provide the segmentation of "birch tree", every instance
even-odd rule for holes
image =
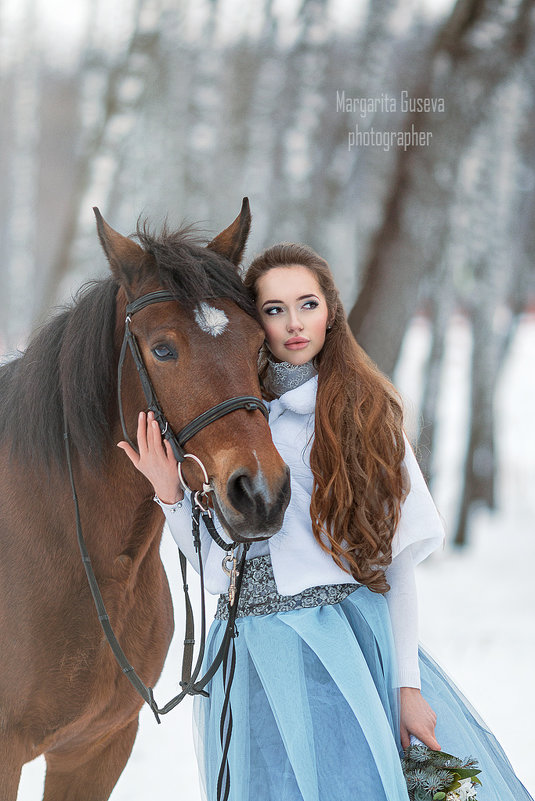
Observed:
[[[131,132],[150,77],[155,48],[157,44],[160,6],[159,0],[135,0],[133,14],[125,17],[133,23],[125,51],[119,53],[114,64],[108,66],[99,51],[99,39],[102,32],[98,22],[99,0],[94,0],[88,48],[80,71],[83,86],[81,114],[82,128],[82,140],[74,192],[70,208],[70,213],[59,254],[50,271],[41,301],[38,320],[57,297],[73,291],[91,272],[89,265],[98,252],[91,209],[93,205],[99,205],[105,214],[116,175],[116,164],[122,143]]]
[[[12,48],[11,76],[13,81],[11,118],[12,128],[7,183],[9,187],[6,226],[5,262],[7,266],[7,289],[1,326],[3,330],[4,348],[9,351],[22,345],[30,323],[34,298],[32,290],[36,267],[36,216],[37,176],[39,160],[40,112],[40,61],[37,39],[36,0],[25,0],[20,9],[18,30],[12,32],[19,46]]]
[[[432,133],[428,146],[399,149],[396,171],[384,209],[382,222],[373,240],[360,293],[349,315],[349,322],[358,340],[385,372],[392,374],[407,325],[421,301],[426,276],[432,274],[445,248],[448,235],[448,210],[456,183],[461,154],[470,143],[473,132],[485,114],[492,96],[512,73],[525,51],[529,38],[531,1],[523,0],[515,4],[496,0],[458,0],[452,13],[437,35],[424,81],[417,90],[417,96],[424,98],[445,98],[445,111],[441,119],[436,113],[415,111],[407,115],[405,133]]]
[[[476,188],[477,201],[472,219],[474,245],[468,255],[472,260],[472,290],[470,299],[473,337],[471,368],[471,396],[468,440],[458,522],[454,541],[458,546],[466,543],[469,514],[474,506],[482,504],[491,509],[495,508],[496,451],[494,437],[494,397],[501,366],[511,340],[517,317],[509,305],[519,273],[523,266],[518,260],[510,235],[517,207],[515,195],[517,182],[517,150],[518,136],[528,101],[516,74],[495,96],[491,124],[478,144],[481,155]]]

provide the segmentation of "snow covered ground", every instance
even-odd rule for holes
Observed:
[[[474,517],[470,548],[460,554],[449,547],[429,559],[418,570],[421,642],[452,677],[496,734],[518,774],[530,792],[535,794],[535,762],[532,755],[535,744],[531,722],[535,717],[535,594],[532,588],[531,570],[535,560],[534,518],[535,514],[535,372],[532,365],[535,352],[535,320],[527,316],[521,323],[497,395],[497,437],[501,468],[498,483],[498,511],[491,515],[483,511]],[[189,700],[157,724],[148,709],[142,710],[140,728],[132,756],[111,797],[112,801],[140,801],[144,799],[200,801],[191,727],[191,704]],[[443,380],[438,457],[440,478],[432,490],[449,532],[454,530],[453,510],[459,485],[470,338],[464,320],[457,318],[451,328]],[[177,630],[156,695],[159,704],[168,700],[178,690],[182,612],[177,555],[169,534],[164,539],[162,553],[174,595]],[[428,341],[426,322],[417,319],[407,337],[396,381],[410,409],[415,407],[421,379],[421,367]],[[42,797],[44,767],[42,758],[25,766],[17,801],[36,801]]]

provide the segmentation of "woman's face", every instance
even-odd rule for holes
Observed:
[[[256,302],[268,347],[275,358],[296,365],[304,364],[318,354],[322,348],[325,340],[328,318],[327,303],[313,272],[306,267],[297,265],[272,268],[262,275],[256,286],[257,295]]]

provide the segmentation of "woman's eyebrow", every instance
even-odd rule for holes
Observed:
[[[266,300],[262,305],[262,307],[266,305],[267,304],[271,304],[278,303],[283,305],[284,301],[276,299],[269,299],[271,300]],[[312,297],[317,298],[316,294],[310,293],[302,296],[299,296],[296,300],[300,301],[301,300]]]

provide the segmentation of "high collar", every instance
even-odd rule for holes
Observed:
[[[310,414],[314,412],[316,399],[318,376],[316,375],[298,387],[287,392],[270,402],[270,423],[287,410],[300,414]]]
[[[302,364],[294,364],[283,361],[277,361],[270,355],[268,359],[267,369],[264,378],[264,385],[271,395],[278,397],[300,386],[305,383],[317,373],[317,368],[312,360],[306,362]]]

